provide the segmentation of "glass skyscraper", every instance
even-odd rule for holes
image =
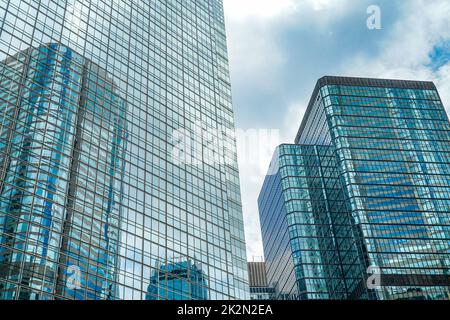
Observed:
[[[239,184],[222,0],[154,0],[150,1],[96,0],[9,0],[0,2],[0,299],[147,299],[150,291],[151,299],[237,299],[249,297],[246,255]],[[188,273],[180,272],[185,262]],[[165,281],[154,278],[163,273]],[[179,257],[183,257],[183,262],[173,263]]]
[[[280,146],[276,152],[259,198],[260,213],[269,282],[276,286],[278,298],[299,299],[450,299],[450,123],[434,83],[410,81],[334,77],[323,77],[317,84],[294,144]]]
[[[250,289],[250,300],[272,300],[273,290],[268,284],[267,279],[267,275],[266,271],[265,262],[259,262],[253,261],[255,262],[248,262],[249,285]]]

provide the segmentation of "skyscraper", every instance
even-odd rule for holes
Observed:
[[[410,81],[334,77],[324,77],[318,81],[294,144],[280,146],[275,153],[270,170],[260,195],[259,201],[264,247],[267,263],[269,283],[275,283],[279,298],[304,299],[448,299],[450,290],[450,123],[434,83]]]
[[[273,288],[268,285],[265,263],[264,261],[255,261],[251,262],[248,262],[249,285],[250,289],[250,300],[271,300],[273,293]]]
[[[210,299],[236,299],[248,297],[247,269],[232,109],[222,0],[131,1],[51,0],[47,1],[19,0],[0,3],[0,240],[0,298],[8,299],[145,299],[150,285],[162,265],[170,266],[176,257],[183,257],[196,268],[201,277],[188,277],[186,281]],[[167,288],[172,291],[152,298],[161,299],[173,296],[180,288]],[[172,277],[177,268],[167,268],[167,277]],[[183,298],[198,299],[188,292]]]

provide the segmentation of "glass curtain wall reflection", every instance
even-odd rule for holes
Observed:
[[[296,145],[281,146],[274,156],[275,168],[271,168],[260,196],[260,209],[264,246],[270,278],[282,289],[287,288],[287,294],[301,292],[300,299],[321,298],[334,298],[337,292],[347,299],[449,299],[450,285],[450,179],[450,123],[435,85],[430,82],[334,77],[324,77],[318,81],[296,139]],[[375,270],[381,282],[374,287],[367,284]],[[288,265],[287,271],[271,271],[270,265]],[[282,227],[273,218],[275,211],[283,222]],[[330,252],[337,255],[328,259]],[[298,290],[293,284],[302,284]],[[278,252],[286,253],[281,258]]]
[[[170,265],[174,258],[183,256],[201,266],[202,277],[186,280],[207,289],[207,299],[233,299],[249,297],[245,244],[235,140],[222,0],[122,1],[67,0],[63,1],[12,0],[0,2],[1,119],[0,126],[0,162],[3,179],[0,218],[3,226],[1,230],[1,263],[8,267],[0,269],[0,297],[10,299],[45,299],[62,298],[85,299],[145,299],[154,274],[163,265]],[[173,297],[173,292],[157,298]],[[52,52],[44,56],[44,47]],[[40,54],[42,59],[29,57]]]
[[[2,63],[1,104],[4,112],[1,116],[2,126],[1,141],[2,163],[2,179],[0,183],[0,227],[0,264],[2,279],[0,297],[4,299],[45,299],[56,293],[62,297],[84,299],[111,298],[115,297],[115,280],[118,262],[120,209],[122,197],[123,158],[126,145],[125,101],[116,94],[114,83],[104,70],[84,59],[69,48],[55,44],[51,44],[22,52]],[[76,286],[70,290],[65,287],[69,270],[77,272]],[[17,293],[17,284],[22,285]]]
[[[178,258],[166,265],[161,265],[155,269],[154,274],[152,275],[146,298],[146,300],[157,300],[163,298],[170,300],[185,300],[189,299],[198,300],[208,300],[207,289],[207,283],[201,268],[199,265],[192,261]]]
[[[346,205],[344,194],[337,170],[335,157],[331,146],[281,145],[275,152],[268,175],[263,185],[259,200],[259,206],[267,271],[268,282],[275,290],[274,298],[284,300],[335,299],[346,299],[349,291],[355,290],[364,275],[353,228],[351,215]]]

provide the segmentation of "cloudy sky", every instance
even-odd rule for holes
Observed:
[[[230,0],[224,0],[226,18],[235,113],[238,138],[243,206],[249,259],[263,254],[258,215],[257,199],[274,147],[280,143],[293,141],[317,79],[325,75],[335,75],[392,78],[435,81],[446,106],[450,110],[450,1],[446,0]],[[368,9],[372,5],[377,5],[381,10],[381,30],[371,30],[367,27]],[[267,147],[249,151],[249,132],[255,132]],[[256,143],[250,143],[253,149]]]

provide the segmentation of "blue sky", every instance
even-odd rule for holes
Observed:
[[[237,129],[279,130],[279,137],[269,140],[266,147],[271,151],[279,143],[292,142],[317,79],[325,75],[333,75],[431,80],[436,83],[446,107],[450,109],[450,1],[445,0],[278,0],[224,0],[227,28],[234,105]],[[248,253],[248,257],[263,255],[257,205],[257,199],[264,177],[264,172],[270,162],[271,152],[260,152],[257,161],[248,161],[245,140],[238,135],[242,196]],[[369,30],[366,23],[369,16],[367,10],[372,4],[381,8],[381,30]]]

